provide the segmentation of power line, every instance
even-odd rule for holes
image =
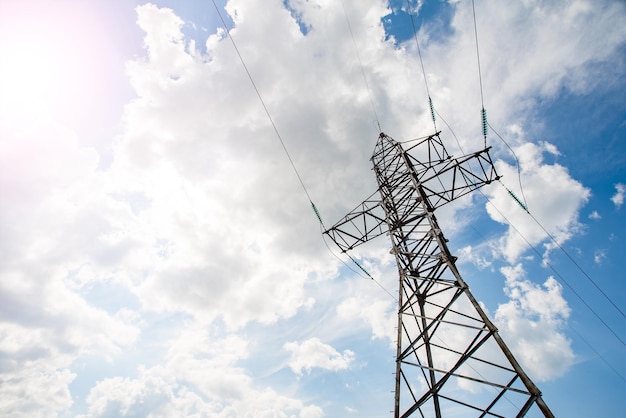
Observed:
[[[626,343],[613,329],[607,322],[603,320],[600,316],[590,305],[564,278],[548,261],[546,265],[555,273],[562,283],[564,283],[573,293],[607,329],[626,348]],[[542,256],[535,246],[530,243],[527,239],[499,209],[480,189],[479,191],[492,206],[526,243],[540,258]]]
[[[599,286],[562,246],[556,239],[537,219],[528,209],[521,181],[521,170],[519,162],[515,153],[505,140],[496,132],[496,134],[511,151],[517,163],[518,175],[521,193],[524,200],[524,205],[517,197],[514,193],[505,187],[513,199],[515,199],[535,222],[551,240],[567,257],[606,300],[626,319],[626,315],[617,305]],[[482,110],[483,124],[483,132],[485,139],[485,146],[486,142],[487,126],[490,126],[487,121],[484,105],[484,100],[482,79],[477,29],[475,5],[475,1],[472,0],[472,6],[474,29],[478,69]],[[625,343],[620,339],[623,344]]]
[[[552,270],[562,283],[563,283],[571,290],[608,330],[624,345],[624,341],[607,325],[605,321],[601,319],[595,311],[591,308],[554,267],[549,262],[545,264]],[[593,352],[597,356],[619,377],[626,383],[626,378],[597,350],[590,343],[581,333],[576,330],[570,322],[567,322],[568,327],[575,333],[577,337],[581,339]],[[502,213],[495,205],[494,203],[487,198],[487,200],[500,214],[507,222],[526,243],[530,247],[539,255],[539,251],[533,246],[529,242],[521,233]],[[473,226],[472,227],[478,234],[482,236]]]
[[[481,101],[481,113],[483,129],[484,143],[486,148],[487,127],[491,128],[492,130],[508,148],[511,152],[516,162],[518,176],[518,180],[523,200],[523,203],[508,189],[500,182],[501,184],[543,230],[577,267],[611,303],[623,316],[625,314],[608,297],[597,285],[582,268],[555,239],[539,222],[530,212],[528,208],[521,177],[521,166],[518,158],[515,152],[504,139],[487,121],[486,112],[484,106],[484,99],[477,29],[475,7],[474,0],[472,0],[472,6],[477,59],[479,80]],[[421,65],[429,101],[433,123],[435,123],[435,112],[448,128],[454,137],[461,152],[465,154],[458,138],[451,127],[443,117],[433,108],[425,73],[421,51],[417,37],[417,32],[414,21],[411,7],[408,0],[407,5],[413,28],[413,32]],[[615,332],[568,283],[562,276],[549,262],[548,265],[565,285],[569,288],[609,331],[624,345],[624,342]],[[626,379],[616,368],[611,365],[605,357],[601,354],[568,322],[568,326],[613,372],[623,380],[626,381]],[[501,215],[517,233],[535,252],[541,256],[538,251],[484,194],[481,189],[480,191],[487,200]],[[470,225],[478,235],[482,237],[482,235],[470,222]]]
[[[624,342],[616,333],[582,297],[563,277],[549,262],[547,266],[552,270],[562,283],[564,283],[582,302],[603,325],[625,346]],[[485,194],[481,189],[479,191],[487,201],[487,202],[491,204],[505,220],[526,243],[531,249],[541,257],[539,252],[513,224]],[[584,343],[592,349],[594,353],[618,375],[622,380],[626,380],[622,374],[620,373],[596,350],[592,346],[581,334],[574,329],[572,325],[568,323],[568,325]],[[462,148],[458,138],[451,127],[441,115],[437,113],[439,117],[446,125],[452,134],[462,152],[465,153]],[[480,236],[484,239],[481,233],[470,223],[469,223],[472,229]],[[526,212],[530,214],[530,213],[526,207]],[[535,222],[540,223],[534,217]]]
[[[572,327],[572,326],[568,321],[568,326],[588,347],[588,348],[592,350],[594,354],[600,358],[605,364],[607,366],[618,376],[626,383],[626,377],[621,373],[607,361],[605,357],[596,350],[578,331]]]
[[[622,316],[626,319],[626,315],[617,305],[598,285],[561,245],[556,239],[539,221],[528,209],[521,181],[521,168],[517,157],[514,151],[504,139],[494,130],[496,134],[509,149],[512,153],[517,163],[518,177],[521,192],[524,200],[524,204],[507,188],[501,183],[507,191],[520,205],[551,240],[566,256],[582,273],[587,279]],[[484,105],[484,98],[478,39],[475,6],[475,1],[472,0],[472,6],[474,29],[476,48],[478,70],[482,112],[483,134],[486,142],[487,126],[492,127],[487,123],[486,113]],[[563,281],[572,291],[592,312],[609,330],[622,344],[626,346],[623,340],[617,335],[613,329],[609,327],[578,293],[559,275]],[[527,243],[536,252],[541,256],[534,246],[532,246],[520,232],[507,219],[507,221]],[[492,206],[504,217],[504,216],[492,202]],[[557,275],[559,273],[551,266],[550,266]]]
[[[603,325],[626,347],[626,344],[617,334],[581,296],[563,277],[549,262],[547,265],[559,278],[582,302]],[[499,209],[484,193],[481,189],[479,191],[487,201],[489,203],[495,208],[502,217],[526,243],[530,248],[542,258],[540,253]],[[437,114],[443,121],[451,132],[462,152],[465,153],[460,144],[459,140],[454,131],[451,127],[441,115],[438,112]],[[548,232],[530,212],[527,208],[526,211],[545,232],[550,237],[554,240],[553,236]],[[555,242],[559,248],[569,256],[572,261],[574,261],[556,241]],[[582,267],[575,263],[583,272]]]
[[[422,71],[430,109],[432,122],[433,122],[435,132],[437,132],[437,128],[436,124],[435,113],[433,103],[431,97],[427,79],[427,75],[425,71],[421,50],[419,44],[417,35],[417,31],[411,6],[408,0],[406,2],[408,11],[410,18],[413,30],[414,39],[416,44],[417,49],[420,63]]]
[[[624,342],[616,333],[597,313],[582,297],[564,278],[556,269],[553,265],[548,262],[546,264],[554,273],[558,277],[560,282],[564,283],[572,292],[592,313],[616,339],[620,341],[623,346],[626,346]],[[598,351],[574,328],[570,322],[567,322],[568,327],[619,377],[626,382],[626,378]],[[540,253],[508,219],[480,189],[480,193],[486,198],[487,202],[491,204],[506,221],[534,252],[541,257]]]
[[[262,96],[242,56],[234,40],[229,31],[221,13],[214,0],[211,0],[220,19],[244,69],[257,95],[278,139],[303,190],[311,205],[312,209],[319,221],[322,232],[326,229],[324,225],[320,214],[317,208],[313,202],[298,170],[268,109]],[[358,261],[348,254],[348,256],[354,264],[383,290],[395,300],[398,300],[362,266]],[[333,256],[343,263],[346,267],[361,277],[364,277],[352,268],[343,260],[336,255],[330,248],[326,242],[322,233],[322,238],[327,248]],[[370,91],[370,99],[380,130],[380,124],[373,103]],[[362,71],[366,82],[365,73],[361,64]],[[353,36],[352,38],[356,49],[356,44]],[[349,25],[348,19],[346,14],[346,19]],[[353,33],[350,27],[351,34]]]
[[[266,114],[281,145],[299,181],[302,188],[308,199],[312,205],[312,200],[304,183],[282,138],[261,94],[236,44],[223,18],[221,13],[214,0],[212,2],[220,19],[233,46],[258,97]]]
[[[489,127],[511,152],[516,162],[517,171],[518,177],[518,181],[523,200],[526,207],[529,207],[525,196],[524,189],[522,184],[521,175],[521,165],[516,153],[513,149],[495,129],[489,124],[488,125]]]
[[[343,0],[341,0],[341,3],[345,18],[352,40],[357,58],[358,59],[362,75],[368,92],[370,104],[372,108],[378,127],[379,133],[382,133],[380,122],[376,109],[374,102],[373,97],[369,83],[367,79],[366,73],[361,59],[358,48],[348,16],[346,10],[345,5]]]
[[[482,106],[481,110],[482,128],[484,140],[485,147],[486,149],[487,125],[488,127],[486,112],[484,104],[483,87],[481,70],[479,49],[477,29],[476,19],[475,4],[474,0],[472,0],[472,7],[473,15],[474,29],[476,48],[478,71],[480,88],[481,106]]]
[[[214,0],[212,1],[217,13],[255,91],[279,141],[301,186],[320,222],[320,227],[325,229],[323,223],[298,170],[295,164],[252,76]],[[595,282],[556,240],[530,212],[526,210],[532,218],[585,276],[622,316],[626,318],[624,313]],[[551,264],[547,264],[559,278],[581,301],[604,326],[626,347],[626,344],[617,334],[564,278]],[[358,59],[370,99],[370,103],[380,131],[380,122],[375,107],[371,91],[359,53],[352,29],[342,0],[342,6]],[[486,128],[487,124],[484,104],[477,33],[474,0],[471,0],[474,14],[474,22],[481,94],[481,99],[484,128],[483,132],[486,142]],[[411,16],[414,32],[421,64],[434,122],[434,112],[438,115],[450,129],[458,144],[461,149],[460,142],[448,124],[434,108],[431,101],[422,59],[412,15]],[[480,191],[487,200],[500,214],[527,244],[532,249],[540,256],[539,252],[484,194]],[[394,299],[396,298],[367,272],[352,256],[348,256],[365,274]],[[625,378],[613,368],[579,333],[574,331],[609,367],[623,379]],[[332,251],[324,240],[326,246],[332,254],[352,271],[360,276],[360,274],[351,268]],[[497,132],[497,136],[511,149]]]
[[[609,303],[626,319],[626,315],[608,295],[607,293],[603,291],[595,281],[591,277],[569,253],[562,246],[556,239],[535,217],[531,212],[527,211],[530,216],[537,224],[548,236],[551,240],[566,256],[576,267],[584,276]]]
[[[508,148],[512,153],[516,161],[517,165],[518,178],[521,192],[524,200],[524,205],[520,202],[512,191],[507,188],[500,182],[502,185],[515,200],[517,200],[520,205],[533,220],[544,232],[550,239],[565,255],[583,275],[610,304],[616,310],[620,313],[622,317],[626,319],[626,315],[624,312],[611,298],[583,268],[556,239],[533,214],[528,208],[521,180],[521,169],[520,164],[515,152],[504,139],[504,138],[492,128],[494,132]]]

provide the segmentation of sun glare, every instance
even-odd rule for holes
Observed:
[[[71,124],[86,117],[86,112],[94,109],[88,105],[98,101],[93,98],[94,86],[103,86],[101,64],[108,57],[102,45],[107,40],[98,32],[98,21],[93,22],[96,10],[85,5],[70,7],[64,3],[29,0],[24,2],[0,3],[0,108],[10,119],[29,120],[50,116]]]
[[[61,45],[42,28],[38,31],[32,28],[30,31],[15,31],[9,36],[3,36],[0,40],[0,99],[2,111],[16,123],[26,122],[35,123],[43,118],[48,118],[51,110],[62,108],[67,105],[67,98],[72,96],[70,80],[73,72],[63,64],[66,46]]]
[[[50,104],[56,99],[55,90],[64,83],[59,64],[54,49],[51,45],[46,45],[44,41],[24,40],[0,46],[0,55],[3,59],[0,63],[0,89],[4,100],[21,102],[35,100]]]

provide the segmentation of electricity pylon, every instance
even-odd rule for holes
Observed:
[[[553,417],[539,390],[523,370],[460,275],[434,213],[437,208],[498,179],[489,152],[489,148],[457,158],[449,156],[438,133],[421,139],[405,150],[401,143],[381,132],[371,160],[378,184],[378,190],[332,227],[324,232],[345,252],[383,234],[390,235],[399,273],[398,318],[394,418],[407,417],[413,414],[423,417],[474,416],[520,417],[537,410],[546,417]]]

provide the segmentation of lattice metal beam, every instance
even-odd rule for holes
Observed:
[[[399,272],[398,322],[394,417],[407,417],[415,413],[421,416],[523,416],[535,406],[547,417],[553,416],[536,386],[522,369],[500,336],[496,328],[475,299],[459,273],[434,214],[436,209],[498,178],[487,149],[458,158],[449,156],[437,132],[405,150],[399,142],[381,133],[372,157],[372,161],[378,184],[378,199],[372,195],[326,232],[342,250],[346,251],[388,232],[392,241],[392,252],[395,256]]]

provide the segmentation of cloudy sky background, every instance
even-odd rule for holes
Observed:
[[[393,404],[395,300],[397,272],[384,236],[353,253],[378,282],[362,278],[330,253],[320,235],[320,225],[211,1],[95,1],[0,1],[0,413],[4,416],[164,416],[257,417],[388,416]],[[507,147],[491,129],[487,138],[504,184],[527,203],[532,218],[497,184],[442,209],[438,217],[465,278],[557,416],[615,416],[622,412],[621,397],[626,389],[626,324],[624,195],[626,191],[626,27],[626,4],[621,1],[476,1],[484,100],[491,126],[509,143]],[[403,2],[343,0],[234,0],[216,2],[287,149],[326,225],[330,225],[376,190],[369,160],[380,128],[399,141],[433,133],[427,97],[410,21]],[[471,1],[425,2],[413,5],[428,84],[445,142],[454,155],[482,148],[481,105]]]

